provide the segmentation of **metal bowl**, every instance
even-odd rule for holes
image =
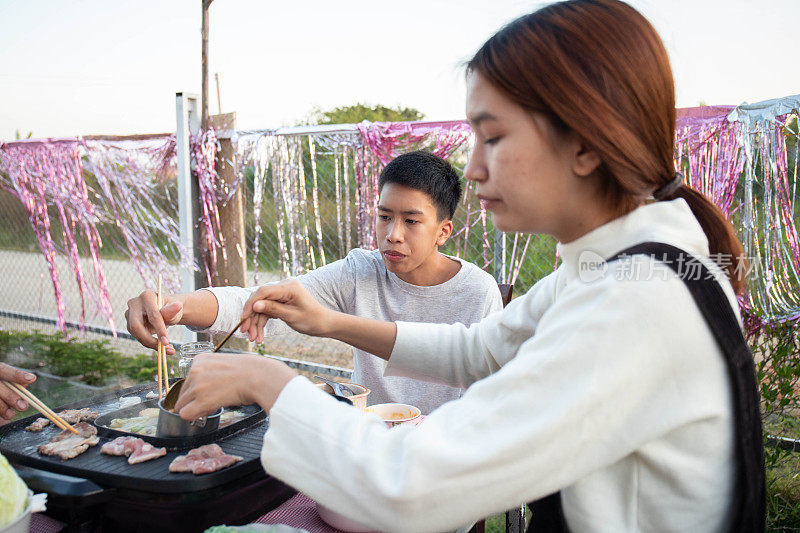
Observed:
[[[220,417],[222,410],[221,408],[211,415],[192,421],[187,421],[183,419],[176,413],[170,411],[163,406],[163,400],[158,402],[159,410],[159,414],[156,433],[157,437],[175,437],[194,436],[206,434],[216,431],[219,427]]]

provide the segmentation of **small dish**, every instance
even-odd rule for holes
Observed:
[[[354,406],[362,409],[366,408],[367,397],[371,390],[361,385],[349,382],[339,382],[344,385],[345,385],[356,392],[356,394],[346,397],[352,401]],[[327,384],[323,383],[319,383],[314,385],[329,394],[333,394],[332,388]]]
[[[420,409],[411,405],[398,403],[386,403],[382,404],[377,404],[367,407],[365,411],[379,415],[384,420],[388,427],[394,427],[400,425],[417,425],[423,420]]]

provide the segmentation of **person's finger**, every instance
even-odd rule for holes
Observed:
[[[179,396],[175,403],[174,408],[175,412],[179,412],[190,402],[194,399],[194,392],[190,386],[187,386],[188,380],[181,389]]]
[[[252,343],[256,340],[258,335],[257,322],[254,318],[259,315],[254,315],[250,321],[250,325],[248,329],[248,338]]]
[[[127,328],[130,334],[145,347],[155,349],[157,345],[157,341],[153,337],[153,331],[150,330],[147,320],[147,314],[145,310],[148,300],[152,300],[152,307],[155,307],[155,295],[150,291],[144,291],[141,295],[128,301],[128,309],[126,313]]]
[[[298,306],[291,303],[287,303],[271,300],[262,300],[255,303],[253,307],[254,311],[269,318],[278,318],[291,323],[292,313],[298,310]]]
[[[7,420],[12,418],[17,414],[13,411],[15,410],[22,412],[28,408],[28,404],[18,394],[5,384],[1,384],[0,387],[0,412],[4,413],[3,415]]]
[[[182,303],[179,301],[174,301],[164,305],[161,309],[161,315],[164,321],[170,325],[174,325],[176,317],[182,312]]]
[[[31,373],[0,362],[0,379],[16,383],[22,385],[28,385],[36,380],[36,376]]]
[[[263,342],[264,338],[264,329],[269,318],[264,315],[258,314],[256,320],[256,328],[258,332],[259,338],[259,343]]]
[[[242,318],[249,318],[252,313],[252,307],[255,302],[269,297],[274,292],[273,288],[274,284],[268,284],[257,288],[246,301],[243,307]]]
[[[148,297],[144,309],[149,325],[159,339],[164,343],[168,343],[167,328],[163,317],[155,299],[151,301]]]

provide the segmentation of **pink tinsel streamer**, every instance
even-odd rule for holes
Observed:
[[[55,293],[59,328],[65,330],[65,310],[60,282],[55,262],[57,248],[52,237],[48,205],[53,205],[57,211],[62,233],[62,243],[71,261],[81,296],[81,325],[85,320],[85,302],[83,296],[88,287],[81,264],[77,240],[80,229],[93,264],[98,283],[96,294],[100,310],[105,316],[112,330],[116,330],[104,272],[99,256],[102,243],[96,228],[97,217],[88,195],[79,154],[77,141],[33,142],[4,145],[0,151],[0,164],[7,172],[9,179],[9,190],[19,198],[27,211],[49,270]]]
[[[206,247],[204,258],[205,268],[208,286],[212,286],[212,273],[216,272],[217,258],[217,246],[222,250],[223,260],[227,260],[224,244],[224,237],[219,218],[217,190],[219,186],[219,177],[216,170],[215,161],[218,148],[218,143],[213,128],[191,137],[191,155],[199,185],[202,212],[200,222],[204,230],[203,237]]]
[[[373,221],[375,217],[378,198],[378,178],[381,170],[390,161],[402,153],[417,149],[426,148],[436,155],[445,159],[449,158],[453,152],[468,141],[472,132],[466,121],[446,121],[442,122],[363,122],[358,125],[364,144],[370,151],[360,153],[360,160],[356,165],[358,219],[359,229],[359,246],[376,247]]]

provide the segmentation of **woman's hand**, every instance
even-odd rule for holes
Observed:
[[[9,387],[4,384],[0,386],[0,425],[7,423],[10,420],[19,412],[25,411],[28,407],[28,403],[19,395]],[[36,375],[13,367],[0,362],[0,380],[7,381],[25,387],[36,380]]]
[[[167,331],[167,326],[178,324],[183,316],[183,304],[178,300],[164,294],[164,304],[160,309],[157,304],[157,294],[152,291],[144,291],[138,296],[128,301],[128,308],[125,313],[128,331],[144,346],[156,350],[158,338],[165,345],[168,354],[174,354],[175,350],[169,342]]]
[[[209,353],[196,356],[188,376],[182,387],[175,409],[184,420],[192,420],[213,413],[220,407],[247,405],[257,402],[265,411],[269,411],[283,388],[298,373],[281,362],[267,357],[249,354],[229,354]]]
[[[240,329],[243,333],[247,334],[250,340],[259,343],[263,341],[263,330],[268,319],[273,318],[281,319],[298,332],[316,336],[325,336],[329,328],[327,326],[333,312],[319,304],[297,280],[286,280],[278,283],[270,284],[259,287],[250,297],[244,305],[242,316],[245,320]]]

